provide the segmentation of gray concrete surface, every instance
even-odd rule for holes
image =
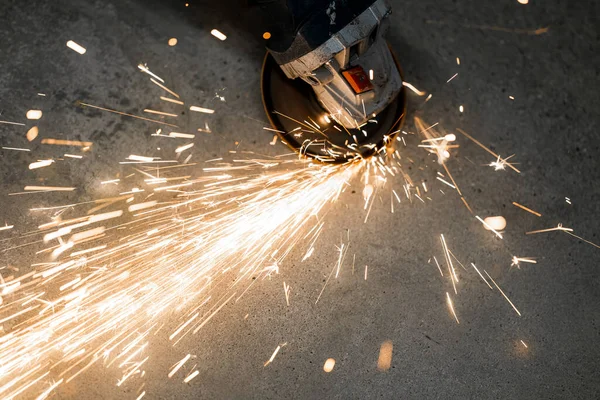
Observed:
[[[598,2],[536,1],[524,6],[515,0],[482,2],[429,0],[395,3],[389,38],[403,65],[407,81],[433,94],[430,103],[411,95],[410,111],[451,130],[460,127],[503,155],[515,153],[522,175],[480,166],[492,160],[481,149],[465,141],[449,165],[472,207],[481,215],[504,215],[508,221],[504,242],[497,240],[473,219],[455,195],[432,192],[432,204],[403,203],[390,215],[388,199],[384,197],[365,225],[360,190],[346,193],[329,215],[327,229],[313,258],[300,264],[303,248],[292,253],[276,278],[264,281],[239,303],[226,307],[203,332],[174,348],[158,339],[148,350],[153,360],[145,378],[147,398],[177,399],[284,398],[396,399],[451,398],[599,398],[598,372],[600,352],[600,250],[561,233],[524,236],[525,231],[563,224],[591,241],[597,242],[599,209],[598,128],[600,100],[597,89],[599,69]],[[32,143],[33,154],[2,151],[0,161],[2,188],[0,218],[18,226],[13,235],[33,229],[39,221],[26,210],[33,205],[55,204],[58,198],[6,195],[38,180],[82,188],[60,200],[90,199],[102,194],[96,183],[120,172],[117,162],[133,152],[155,151],[158,141],[150,136],[156,127],[140,121],[74,107],[77,99],[138,114],[146,107],[158,106],[157,93],[135,66],[144,61],[186,99],[218,110],[208,121],[214,133],[197,137],[194,161],[202,161],[236,148],[278,155],[287,149],[268,145],[272,136],[261,129],[267,125],[260,100],[259,71],[264,52],[261,43],[236,30],[236,24],[213,14],[210,7],[131,0],[86,1],[58,0],[52,2],[3,0],[0,4],[0,119],[23,121],[26,109],[39,107],[45,114],[38,127],[49,136],[94,141],[94,149],[86,159],[37,172],[26,169],[35,156],[59,156],[47,147]],[[442,255],[437,237],[443,232],[459,259],[485,267],[522,311],[520,319],[497,293],[490,291],[473,275],[464,276],[456,302],[461,324],[454,323],[445,306],[445,292],[451,290],[427,259]],[[54,398],[135,398],[141,380],[117,389],[117,371],[98,366],[58,392]],[[339,279],[330,282],[317,306],[315,301],[336,258],[335,246],[348,228],[358,271],[353,276],[347,262]],[[195,355],[201,373],[190,385],[166,378],[170,366],[189,352]],[[23,128],[0,124],[1,146],[27,146]],[[384,373],[376,370],[379,345],[386,339],[394,342],[392,369]],[[427,170],[421,172],[432,186],[436,167],[431,158],[413,149],[405,154]],[[27,265],[34,259],[34,248],[2,254],[2,264]],[[510,269],[510,255],[537,257],[538,263]],[[64,47],[70,38],[89,49],[83,57]],[[542,219],[511,206],[515,200],[543,213]],[[204,118],[183,114],[184,128],[194,129]],[[278,344],[288,342],[271,365],[262,367]],[[208,32],[215,27],[228,34],[226,42],[217,42]],[[292,286],[290,306],[286,307],[282,286],[283,279]],[[334,371],[326,375],[321,367],[329,356],[337,361]],[[178,37],[178,46],[168,47],[168,38]],[[361,276],[365,264],[369,265],[368,281]],[[224,103],[214,99],[215,92],[227,98]],[[546,33],[530,33],[548,26]],[[458,71],[458,78],[445,84]]]

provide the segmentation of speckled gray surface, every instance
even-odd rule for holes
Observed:
[[[532,1],[524,7],[515,0],[483,2],[428,0],[415,2],[395,2],[389,38],[402,63],[407,80],[434,97],[423,107],[423,100],[411,95],[410,111],[451,130],[460,127],[503,155],[515,154],[522,174],[481,167],[492,159],[479,148],[465,141],[449,165],[467,200],[479,215],[504,215],[508,221],[504,242],[496,239],[469,214],[458,197],[433,181],[436,166],[431,158],[415,150],[404,150],[414,160],[413,173],[428,179],[433,200],[428,204],[402,202],[391,215],[387,194],[374,209],[365,225],[360,190],[345,193],[327,217],[328,225],[314,256],[301,264],[302,248],[292,253],[278,275],[252,289],[241,302],[225,307],[200,334],[173,347],[157,339],[150,347],[151,363],[144,378],[117,389],[117,371],[96,367],[56,393],[55,398],[132,398],[143,381],[148,398],[190,399],[269,398],[599,398],[598,370],[600,355],[600,250],[559,232],[526,237],[523,232],[564,223],[580,235],[598,243],[599,188],[598,89],[599,58],[598,2]],[[117,163],[131,153],[170,152],[174,149],[152,137],[155,125],[73,106],[78,100],[139,114],[145,107],[159,107],[158,92],[135,67],[144,61],[187,100],[218,110],[213,116],[181,115],[178,121],[188,130],[209,123],[214,133],[197,137],[193,160],[200,162],[236,148],[273,154],[287,151],[280,145],[270,146],[259,92],[259,71],[264,52],[260,43],[236,31],[235,21],[225,21],[193,2],[190,7],[143,1],[2,1],[0,5],[0,119],[23,122],[26,109],[41,108],[40,135],[94,141],[93,151],[85,159],[62,163],[36,172],[26,168],[35,158],[58,156],[55,149],[25,141],[26,129],[0,124],[1,146],[31,146],[32,154],[2,151],[0,161],[2,187],[0,220],[16,224],[14,235],[33,229],[41,219],[26,210],[32,206],[103,196],[99,182],[121,171]],[[519,318],[505,301],[472,274],[463,274],[455,303],[461,324],[455,324],[445,305],[445,292],[451,289],[428,259],[441,256],[438,236],[444,232],[457,258],[486,268],[524,314]],[[339,279],[330,282],[316,306],[316,299],[336,257],[335,245],[350,229],[350,254],[356,254],[356,273],[346,262]],[[6,196],[42,179],[48,184],[78,186],[78,191],[60,197]],[[194,354],[201,374],[189,384],[166,378],[169,367],[188,353]],[[393,366],[387,373],[376,371],[378,348],[385,339],[394,341]],[[34,260],[34,248],[3,253],[1,263],[26,266]],[[510,254],[537,257],[538,263],[510,269]],[[64,47],[70,38],[89,49],[83,57]],[[514,200],[543,213],[540,219],[510,205]],[[217,42],[208,32],[215,26],[229,35],[226,42]],[[278,344],[288,342],[271,365],[262,367]],[[326,375],[321,367],[329,356],[337,361],[334,371]],[[291,285],[290,307],[285,306],[282,280]],[[176,47],[166,45],[170,36],[179,38]],[[368,281],[363,278],[364,264],[369,264]],[[548,32],[532,34],[533,30],[546,27]],[[227,102],[214,98],[218,92]],[[518,341],[529,343],[526,351]]]

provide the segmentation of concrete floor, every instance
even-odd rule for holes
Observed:
[[[600,97],[596,88],[599,75],[598,2],[534,1],[522,6],[516,0],[480,2],[425,0],[416,2],[394,2],[389,39],[403,65],[407,81],[433,94],[430,103],[411,95],[410,111],[451,130],[460,127],[503,156],[515,153],[522,175],[479,166],[492,161],[486,152],[466,140],[449,165],[467,200],[479,215],[504,215],[508,221],[504,241],[497,240],[471,216],[454,193],[439,194],[432,158],[414,149],[404,151],[426,170],[420,172],[434,188],[430,204],[404,202],[391,214],[387,197],[378,204],[365,225],[360,191],[346,193],[329,215],[327,229],[313,258],[300,264],[303,247],[294,252],[274,279],[264,281],[239,303],[227,307],[198,335],[173,348],[158,340],[148,349],[153,361],[145,379],[147,398],[191,399],[270,398],[599,398],[600,322],[600,250],[560,232],[528,236],[523,232],[563,224],[583,237],[597,243],[600,176],[597,159]],[[282,145],[268,146],[272,136],[261,129],[267,125],[260,99],[259,73],[264,50],[261,43],[236,30],[236,25],[191,0],[188,9],[179,3],[126,0],[87,1],[57,0],[51,2],[4,0],[0,3],[0,119],[22,121],[28,108],[42,108],[41,135],[93,141],[95,147],[88,158],[37,172],[27,170],[27,164],[40,155],[58,156],[45,146],[26,143],[24,128],[0,124],[1,146],[31,146],[32,154],[2,151],[0,161],[2,188],[0,219],[16,226],[11,235],[29,231],[40,222],[26,210],[40,204],[56,204],[58,197],[6,196],[43,177],[54,185],[74,185],[81,189],[58,202],[98,197],[98,180],[110,179],[120,171],[118,163],[135,149],[140,154],[155,151],[158,141],[150,136],[156,127],[140,121],[74,107],[77,100],[139,114],[146,107],[158,106],[157,92],[135,66],[144,61],[189,101],[218,110],[212,117],[181,116],[186,130],[208,121],[214,133],[196,137],[194,159],[197,163],[237,148],[276,155],[287,151]],[[461,324],[457,326],[445,306],[445,292],[451,290],[428,259],[442,256],[438,238],[443,232],[457,258],[486,268],[522,312],[520,319],[505,301],[470,273],[462,279],[455,303]],[[97,367],[57,393],[56,398],[135,398],[141,380],[117,389],[117,371]],[[335,245],[348,228],[358,271],[353,275],[347,262],[339,278],[330,282],[317,306],[315,301],[336,259]],[[168,368],[188,353],[195,354],[201,375],[189,384],[167,379]],[[394,343],[392,368],[385,373],[376,370],[379,345],[386,339]],[[2,254],[4,264],[27,265],[33,262],[35,249]],[[510,269],[510,255],[537,257],[538,263]],[[63,46],[70,38],[87,47],[84,57]],[[540,219],[510,205],[515,200],[544,214]],[[271,365],[262,367],[278,344],[288,342]],[[217,42],[208,32],[215,27],[228,34],[226,42]],[[285,306],[282,280],[292,285],[290,307]],[[336,359],[335,369],[327,375],[321,368],[329,357]],[[171,36],[180,40],[176,47],[166,45]],[[368,281],[363,279],[364,264],[369,264]],[[225,97],[226,103],[215,100],[215,92]]]

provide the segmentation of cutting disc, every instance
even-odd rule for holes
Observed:
[[[404,119],[406,107],[406,94],[403,86],[397,97],[380,113],[359,129],[347,129],[333,120],[319,103],[310,85],[300,79],[288,79],[271,55],[267,53],[263,63],[261,79],[261,88],[263,104],[271,125],[281,140],[295,151],[323,162],[334,163],[344,163],[360,158],[366,158],[380,151],[394,138]],[[394,57],[398,70],[402,73],[397,61]]]

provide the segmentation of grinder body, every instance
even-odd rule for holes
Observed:
[[[300,153],[325,162],[345,162],[369,156],[385,149],[385,145],[391,141],[394,131],[403,120],[405,106],[404,93],[400,68],[384,37],[391,8],[385,0],[247,0],[250,10],[251,29],[263,31],[254,33],[265,37],[267,52],[262,71],[261,86],[264,106],[271,123],[284,142]]]

